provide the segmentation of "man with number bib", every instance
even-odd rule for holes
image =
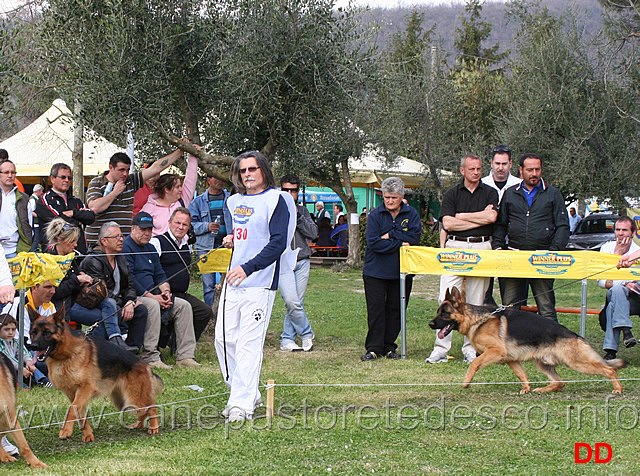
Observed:
[[[296,262],[296,252],[289,248],[296,226],[296,209],[292,197],[275,189],[276,184],[268,162],[260,152],[253,151],[240,154],[234,161],[231,168],[231,179],[238,193],[229,198],[226,205],[231,214],[233,222],[233,232],[224,238],[223,246],[234,249],[219,306],[215,334],[216,351],[224,379],[231,390],[229,399],[223,415],[230,421],[252,420],[254,409],[261,404],[259,384],[264,342],[281,271],[294,269]]]

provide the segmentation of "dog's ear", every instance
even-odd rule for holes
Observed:
[[[464,279],[463,282],[461,291],[461,295],[459,300],[466,303],[466,279]]]
[[[64,302],[63,302],[59,309],[56,312],[53,316],[54,322],[58,325],[62,325],[64,324],[65,310]]]
[[[460,293],[457,287],[453,286],[450,293],[448,288],[447,293],[447,300],[458,301],[460,298]]]
[[[452,298],[452,296],[449,288],[447,288],[445,294],[445,301],[450,301]],[[455,290],[455,287],[454,288]]]

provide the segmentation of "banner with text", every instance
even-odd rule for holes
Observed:
[[[402,273],[413,274],[459,275],[486,277],[578,279],[599,279],[640,280],[640,260],[630,268],[617,270],[616,266],[620,257],[612,254],[590,251],[553,252],[548,251],[477,250],[469,249],[437,248],[414,246],[402,246],[400,250],[400,267]]]

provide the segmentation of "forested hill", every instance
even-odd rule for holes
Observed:
[[[418,11],[425,13],[425,21],[423,26],[425,31],[436,25],[435,39],[442,42],[443,49],[450,54],[450,59],[455,56],[453,44],[456,27],[460,27],[460,18],[464,13],[464,4],[451,4],[435,6],[419,5],[415,7]],[[546,6],[551,14],[558,15],[565,11],[572,6],[579,15],[580,23],[584,25],[587,36],[597,35],[602,29],[602,7],[597,0],[542,0],[542,5]],[[514,22],[510,22],[506,14],[509,5],[503,3],[489,1],[483,5],[482,14],[483,20],[492,23],[492,33],[485,45],[500,43],[500,51],[508,50],[517,30],[517,26]],[[384,49],[390,40],[390,35],[405,28],[405,17],[412,11],[412,7],[401,7],[397,8],[373,8],[363,16],[366,22],[376,22],[380,28],[377,40],[379,47]]]

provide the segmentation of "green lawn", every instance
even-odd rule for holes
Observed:
[[[95,429],[96,443],[82,444],[78,430],[69,442],[57,439],[59,425],[30,429],[25,433],[36,455],[56,474],[96,473],[105,474],[276,474],[445,473],[468,474],[588,474],[593,473],[638,474],[639,382],[623,380],[624,396],[611,397],[611,382],[559,368],[562,378],[588,382],[570,382],[560,393],[519,395],[520,386],[515,377],[507,366],[491,366],[478,372],[474,382],[489,382],[463,390],[459,385],[467,368],[460,352],[462,337],[456,333],[449,363],[432,365],[424,363],[433,345],[434,333],[427,325],[437,307],[438,277],[417,276],[408,311],[408,351],[407,360],[360,362],[366,328],[365,302],[360,272],[335,273],[329,270],[313,270],[305,304],[316,335],[313,353],[284,353],[278,352],[284,305],[278,295],[266,341],[262,381],[276,380],[276,417],[269,423],[261,409],[252,423],[226,425],[219,415],[228,397],[214,351],[212,329],[208,329],[199,343],[196,356],[204,368],[160,371],[166,388],[157,401],[161,406],[161,434],[153,436],[123,428],[132,416],[105,415]],[[25,427],[61,421],[68,402],[57,390],[40,388],[20,393],[19,402],[28,413],[21,421]],[[614,456],[607,465],[574,464],[574,443],[609,443]],[[621,350],[619,354],[631,365],[618,373],[622,379],[640,378],[639,347]],[[558,305],[579,306],[581,283],[573,283],[557,292]],[[600,351],[603,335],[592,315],[587,324],[587,339]],[[593,281],[589,288],[589,308],[600,307],[604,294]],[[30,471],[22,459],[15,463],[0,466],[0,473]],[[114,412],[107,400],[94,400],[91,410],[94,414]],[[573,330],[579,330],[579,315],[560,315],[560,322]],[[525,365],[532,381],[545,380],[532,364]],[[201,393],[184,387],[194,384],[205,389]]]

